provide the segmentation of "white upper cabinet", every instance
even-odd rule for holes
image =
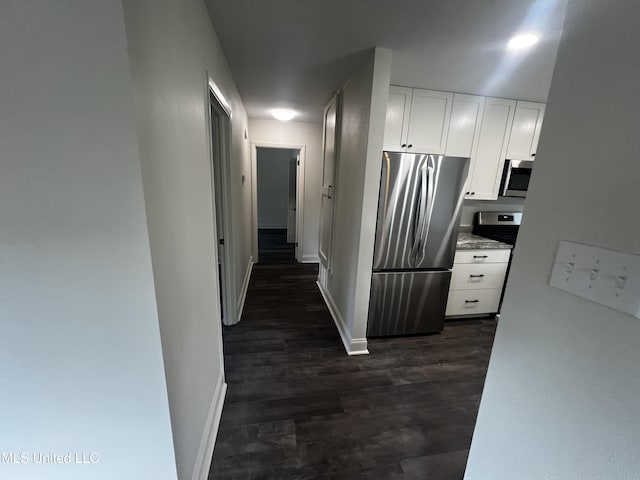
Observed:
[[[467,185],[467,191],[466,198],[480,200],[493,200],[497,199],[507,146],[516,108],[516,101],[496,98],[486,98],[478,141],[474,148]]]
[[[384,151],[406,151],[409,118],[411,106],[412,89],[403,87],[390,86],[387,108],[383,147]]]
[[[506,158],[514,160],[534,160],[537,147],[545,109],[545,104],[521,101],[517,101],[516,109],[511,132]]]
[[[446,147],[454,93],[417,89],[413,89],[413,92],[407,140],[407,151],[417,153],[444,154]]]
[[[384,140],[384,150],[392,151],[439,154],[444,154],[445,152],[454,93],[390,86],[386,117]]]
[[[472,154],[472,150],[478,139],[485,105],[485,97],[460,94],[454,94],[447,141],[445,152],[446,156],[466,157],[470,158]]]
[[[545,109],[545,104],[529,102],[394,86],[390,86],[384,137],[384,149],[389,151],[434,154],[471,158],[465,193],[467,199],[486,200],[497,200],[505,159],[522,160],[534,160]]]

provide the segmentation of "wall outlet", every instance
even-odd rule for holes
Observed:
[[[566,241],[561,241],[558,249],[549,284],[554,287],[636,317],[640,319],[640,256]]]

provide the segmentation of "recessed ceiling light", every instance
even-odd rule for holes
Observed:
[[[539,38],[536,34],[524,34],[522,35],[515,36],[508,41],[507,47],[512,50],[516,50],[526,48],[532,46],[538,42]]]
[[[291,110],[281,109],[275,109],[271,112],[273,116],[273,117],[281,121],[288,121],[294,118],[296,114],[295,113],[295,112]]]

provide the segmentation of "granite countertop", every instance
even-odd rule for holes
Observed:
[[[514,247],[509,244],[493,240],[473,234],[467,229],[461,228],[457,240],[457,250],[487,249],[511,249]]]

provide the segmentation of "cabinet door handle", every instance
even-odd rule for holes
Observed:
[[[467,191],[466,194],[467,195],[469,195],[471,193]]]
[[[414,146],[411,144],[410,144],[406,147],[411,148]]]
[[[472,278],[481,278],[485,276],[484,274],[470,274],[469,277]]]
[[[476,259],[481,259],[488,258],[488,255],[473,255],[473,258]]]
[[[407,144],[402,144],[401,147],[403,148],[407,147]]]
[[[479,303],[479,300],[477,299],[473,300],[465,300],[465,304],[470,303]]]

